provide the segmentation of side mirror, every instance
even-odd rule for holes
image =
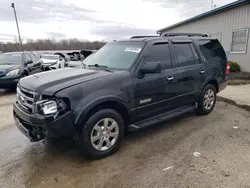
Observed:
[[[32,64],[34,62],[31,60],[27,60],[29,61],[25,62],[25,65]]]
[[[140,68],[140,72],[143,74],[149,74],[160,73],[161,71],[161,62],[145,62],[145,64]]]

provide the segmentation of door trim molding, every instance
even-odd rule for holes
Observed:
[[[160,101],[154,102],[150,104],[147,104],[143,106],[138,107],[135,109],[139,109],[153,105],[164,102],[175,99],[179,97],[183,97],[183,96],[198,92],[200,90],[196,90],[194,91],[180,95],[167,99],[162,100]]]

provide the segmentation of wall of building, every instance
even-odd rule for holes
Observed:
[[[241,6],[207,17],[170,29],[163,32],[163,33],[168,32],[182,32],[205,33],[209,34],[216,33],[221,33],[221,42],[227,54],[229,60],[239,62],[241,66],[243,71],[250,71],[250,33],[248,34],[248,45],[246,54],[238,54],[230,52],[232,40],[232,36],[233,30],[247,28],[249,28],[249,33],[250,31],[250,3],[245,5]]]

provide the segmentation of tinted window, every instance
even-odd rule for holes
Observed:
[[[201,40],[199,41],[198,41],[200,48],[201,51],[203,55],[207,61],[207,62],[212,63],[217,62],[215,61],[220,61],[224,60],[224,61],[226,60],[226,56],[224,51],[221,45],[218,41],[219,40]]]
[[[190,45],[194,58],[196,64],[200,63],[198,53],[197,55],[197,51],[196,48],[195,48],[193,43],[188,44]]]
[[[31,58],[32,58],[33,55],[34,61],[39,61],[40,59],[41,58],[37,55],[33,53],[30,54],[32,55]]]
[[[174,46],[175,51],[177,59],[177,66],[179,67],[193,65],[195,64],[198,56],[197,57],[197,53],[195,58],[194,54],[195,51],[193,52],[191,47],[192,43],[175,43]]]
[[[30,53],[29,55],[31,58],[33,62],[37,62],[38,60],[34,54]]]
[[[161,62],[162,64],[162,69],[166,69],[171,68],[171,56],[169,48],[168,43],[163,43],[165,44],[156,44],[151,47],[148,52],[145,59],[148,62]]]
[[[30,56],[28,54],[24,54],[24,62],[31,61],[32,60]]]

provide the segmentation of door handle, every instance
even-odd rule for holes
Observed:
[[[168,82],[169,81],[171,81],[175,78],[172,76],[171,76],[167,77]]]
[[[204,74],[205,72],[206,71],[202,70],[201,69],[200,74]]]

